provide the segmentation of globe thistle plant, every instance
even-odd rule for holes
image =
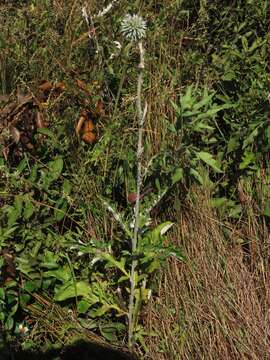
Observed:
[[[121,26],[121,31],[124,36],[127,40],[134,41],[136,41],[135,42],[140,40],[146,36],[146,30],[147,26],[146,25],[146,21],[142,20],[144,19],[138,15],[133,15],[127,14],[122,21]]]

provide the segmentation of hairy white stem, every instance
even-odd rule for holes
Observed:
[[[82,15],[88,27],[88,37],[91,45],[92,43],[96,45],[96,53],[100,52],[99,51],[99,45],[97,37],[95,35],[95,29],[93,19],[90,13],[89,8],[87,11],[87,8],[86,3],[82,8]],[[88,12],[88,10],[89,11],[89,15]]]
[[[137,101],[136,101],[138,121],[138,134],[137,157],[137,182],[135,211],[134,214],[135,222],[132,243],[132,254],[135,255],[137,247],[139,227],[140,227],[139,221],[140,219],[140,197],[142,181],[142,165],[143,143],[142,139],[143,137],[143,131],[144,123],[147,111],[147,106],[146,104],[144,110],[142,110],[141,98],[141,94],[143,81],[144,59],[144,51],[142,41],[139,41],[138,45],[140,54],[140,62],[138,67],[137,94]],[[132,348],[134,344],[133,333],[134,335],[134,325],[136,324],[136,320],[134,312],[135,291],[136,287],[136,270],[138,262],[134,257],[132,261],[130,280],[130,293],[129,304],[128,327],[128,343],[130,348]]]
[[[112,0],[107,7],[100,11],[99,12],[96,16],[97,17],[102,17],[106,15],[113,7],[114,5],[117,1],[118,0]]]

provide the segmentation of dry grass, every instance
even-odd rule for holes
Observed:
[[[187,256],[187,262],[183,265],[172,260],[161,276],[158,297],[154,298],[148,309],[147,327],[155,330],[159,336],[150,338],[149,345],[151,356],[154,360],[185,359],[205,359],[209,360],[224,359],[270,359],[270,314],[269,310],[270,300],[269,292],[270,288],[268,259],[269,237],[265,224],[255,215],[251,201],[245,204],[247,221],[233,226],[220,222],[213,212],[209,202],[209,195],[198,192],[192,195],[194,200],[189,202],[186,212],[180,217],[175,236],[176,242],[185,249]]]
[[[68,310],[56,304],[51,298],[44,295],[34,294],[35,304],[27,306],[30,321],[34,324],[34,326],[27,339],[32,340],[35,345],[43,344],[43,350],[50,349],[52,344],[56,347],[66,349],[68,345],[73,345],[77,342],[85,342],[97,348],[108,352],[119,351],[119,357],[122,353],[124,359],[136,359],[135,355],[130,353],[127,347],[123,344],[115,344],[113,345],[108,342],[101,336],[90,330],[94,322],[90,320],[86,320],[84,326],[78,319],[75,311]],[[80,346],[78,346],[78,355],[79,357]],[[95,359],[97,355],[92,354]]]

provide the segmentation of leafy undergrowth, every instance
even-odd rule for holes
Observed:
[[[269,292],[269,233],[264,220],[258,215],[261,204],[250,197],[243,207],[246,215],[234,224],[222,221],[213,209],[208,191],[201,188],[193,188],[190,194],[190,199],[185,201],[185,213],[179,216],[179,222],[174,236],[179,245],[184,247],[188,258],[184,265],[172,260],[160,276],[158,295],[149,305],[146,311],[147,316],[146,323],[149,329],[156,331],[157,336],[151,338],[148,345],[153,359],[246,359],[269,359],[269,338],[270,334],[269,317],[269,307],[270,303]],[[256,185],[256,191],[262,191],[260,187]]]

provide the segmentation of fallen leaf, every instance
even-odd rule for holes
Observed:
[[[86,119],[85,116],[81,115],[79,118],[78,122],[75,129],[76,134],[78,138],[80,137],[80,133],[83,125]]]
[[[51,91],[51,90],[53,87],[53,83],[50,81],[45,81],[39,86],[39,90],[41,90],[43,92]]]
[[[99,99],[96,106],[96,112],[95,110],[96,115],[100,116],[104,116],[105,113],[104,108],[104,104],[102,100],[100,99]]]
[[[76,85],[80,88],[84,90],[87,88],[85,87],[87,87],[85,82],[81,80],[77,79],[76,80]]]
[[[9,96],[7,95],[0,95],[0,103],[3,102],[8,102],[9,100]]]
[[[91,93],[88,89],[87,85],[84,81],[77,79],[76,80],[76,85],[82,90],[88,94],[86,95],[91,95]]]
[[[83,133],[92,132],[94,129],[94,124],[92,120],[86,120],[84,123],[83,129]]]
[[[65,84],[62,80],[62,82],[58,82],[54,85],[54,89],[62,91],[66,90],[65,89]]]
[[[75,130],[77,137],[82,139],[85,143],[90,144],[91,144],[96,141],[97,137],[97,136],[94,130],[95,128],[94,121],[93,123],[92,117],[94,117],[92,113],[88,111],[84,110],[85,111],[82,111],[76,126]]]
[[[82,139],[86,144],[91,144],[95,142],[97,137],[95,133],[91,132],[86,132],[88,133],[83,134]]]

